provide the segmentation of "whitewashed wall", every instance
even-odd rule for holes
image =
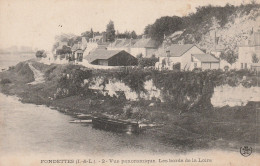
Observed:
[[[223,85],[225,86],[219,86],[214,89],[214,93],[211,99],[211,102],[214,107],[222,107],[227,105],[230,106],[243,106],[247,104],[249,100],[250,101],[260,101],[260,87],[256,87],[246,88],[241,85],[240,85],[236,87],[232,87],[228,85]]]

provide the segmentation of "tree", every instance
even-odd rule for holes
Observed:
[[[144,35],[149,35],[151,30],[152,25],[148,24],[145,28],[144,31]]]
[[[115,39],[115,35],[114,22],[110,20],[110,21],[107,25],[106,31],[107,35],[107,40],[111,42],[113,42]]]
[[[44,50],[38,50],[36,53],[36,57],[39,58],[46,57],[46,54]]]
[[[136,39],[137,37],[137,35],[135,31],[132,31],[131,33],[131,37],[132,39]]]
[[[93,34],[94,34],[92,27],[90,31],[88,31],[81,33],[81,36],[84,37],[89,38],[93,38]]]
[[[156,20],[154,24],[150,26],[149,24],[145,29],[145,33],[148,33],[151,38],[152,38],[160,43],[164,40],[164,35],[169,35],[177,31],[182,29],[183,27],[184,22],[182,18],[175,16],[171,17],[168,16],[162,17]]]
[[[139,57],[138,60],[138,66],[141,67],[148,67],[153,66],[154,67],[156,62],[160,61],[159,60],[159,58],[153,57],[149,58],[145,58]]]
[[[94,33],[92,29],[93,28],[91,28],[89,36],[89,38],[92,38]]]
[[[55,42],[57,43],[54,43],[52,50],[53,51],[59,46],[59,42]]]
[[[225,60],[226,61],[231,65],[235,63],[238,57],[236,56],[233,50],[229,49],[228,49],[223,53],[221,53],[220,58]]]
[[[72,46],[71,47],[75,44],[77,44],[77,43],[82,41],[82,38],[79,36],[75,36],[77,37],[74,37],[68,40],[68,46]]]
[[[63,49],[58,49],[56,53],[56,54],[61,55],[67,54],[71,54],[72,52],[70,47],[64,45],[62,48]]]
[[[253,53],[252,56],[252,63],[258,63],[259,61],[259,59],[256,54],[257,53]]]

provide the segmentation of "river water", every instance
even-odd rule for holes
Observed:
[[[111,157],[115,159],[123,158],[126,159],[152,159],[156,160],[155,166],[159,164],[159,159],[180,159],[207,158],[211,160],[211,164],[218,165],[229,165],[231,158],[233,165],[241,165],[241,163],[248,163],[245,157],[241,157],[239,151],[207,150],[198,150],[187,153],[182,153],[178,150],[162,143],[148,134],[143,133],[138,135],[132,135],[109,132],[92,128],[91,124],[68,123],[75,118],[44,106],[25,103],[21,103],[17,97],[13,96],[7,96],[0,93],[0,165],[39,165],[42,159],[74,159],[75,162],[77,158],[86,159],[96,159],[91,157]],[[21,60],[31,59],[31,54],[25,57],[21,56],[5,61],[4,55],[0,55],[0,66],[1,68],[16,64]],[[255,154],[249,159],[255,163],[260,156]],[[173,163],[170,164],[178,165],[184,163]],[[201,165],[200,162],[194,165]]]
[[[174,151],[174,149],[166,146],[144,134],[136,135],[132,135],[109,132],[92,128],[91,124],[82,124],[70,123],[68,122],[74,118],[44,106],[40,106],[31,104],[21,103],[17,97],[0,94],[0,122],[1,126],[0,133],[0,148],[1,153],[26,153],[31,154],[35,153],[40,154],[65,153],[95,154],[104,155],[108,154],[129,153],[141,152],[142,153],[158,153]]]
[[[69,123],[69,121],[73,120],[73,117],[63,114],[56,110],[51,109],[45,106],[40,106],[32,104],[21,103],[17,97],[0,94],[0,154],[12,154],[16,153],[21,154],[23,153],[28,154],[45,154],[64,153],[68,154],[72,153],[87,154],[105,154],[134,153],[138,152],[145,153],[157,153],[174,151],[174,149],[162,144],[149,136],[144,134],[134,135],[121,134],[98,130],[92,128],[91,124],[81,124]],[[34,54],[0,54],[0,65],[1,69],[7,68],[11,66],[15,65],[21,61],[27,60],[33,58]]]
[[[3,69],[8,69],[9,66],[13,66],[22,61],[24,61],[28,60],[32,58],[35,58],[35,54],[31,53],[21,53],[11,54],[13,53],[7,54],[2,54],[1,52],[0,57],[0,67],[1,71]]]

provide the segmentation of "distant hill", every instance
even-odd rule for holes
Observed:
[[[0,54],[4,54],[19,53],[34,53],[36,52],[36,48],[34,48],[27,46],[19,46],[21,47],[15,46],[10,46],[12,47],[4,48],[0,48]]]
[[[223,7],[209,6],[205,6],[197,8],[197,11],[185,17],[177,18],[173,16],[174,19],[165,19],[165,17],[156,20],[154,24],[147,26],[145,30],[145,34],[150,36],[158,40],[162,39],[166,45],[170,45],[172,43],[190,43],[197,44],[201,48],[207,50],[213,50],[217,47],[225,48],[229,48],[237,52],[237,46],[244,44],[245,40],[247,40],[253,31],[260,29],[260,4],[252,3],[253,4],[241,5],[239,6],[227,5]],[[178,26],[174,26],[174,30],[171,25],[176,25],[176,22],[178,22]],[[166,36],[164,39],[164,34]],[[215,45],[217,42],[217,46]]]

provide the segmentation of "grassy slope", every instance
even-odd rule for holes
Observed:
[[[33,66],[45,73],[46,79],[46,83],[35,85],[29,85],[26,83],[33,81],[32,72],[28,69],[27,65],[17,65],[14,69],[0,73],[0,79],[7,78],[13,83],[0,86],[3,93],[15,95],[19,96],[23,102],[26,102],[38,104],[44,104],[49,106],[58,107],[64,112],[73,113],[77,112],[86,113],[91,113],[99,116],[101,113],[108,114],[116,118],[128,119],[132,119],[160,123],[165,123],[163,127],[152,129],[145,131],[151,134],[151,136],[173,146],[180,147],[184,149],[191,149],[215,147],[225,147],[238,148],[242,146],[259,142],[258,136],[255,131],[259,128],[259,123],[256,127],[256,119],[260,117],[256,117],[256,109],[259,108],[259,103],[252,103],[242,107],[232,107],[212,108],[209,110],[202,110],[199,112],[196,111],[179,114],[179,110],[173,110],[171,106],[167,103],[157,103],[153,106],[148,105],[153,101],[146,101],[132,102],[108,97],[108,98],[92,94],[83,95],[73,95],[68,97],[52,100],[50,99],[56,91],[59,79],[62,75],[62,71],[68,67],[68,65],[52,65],[48,66],[36,62],[32,62]],[[127,112],[126,105],[130,105],[130,109]]]

